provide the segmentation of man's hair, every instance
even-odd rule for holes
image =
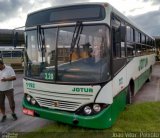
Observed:
[[[1,59],[0,61],[0,64],[3,65],[4,65],[4,63]]]

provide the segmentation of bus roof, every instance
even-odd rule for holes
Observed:
[[[112,12],[118,16],[126,22],[135,28],[148,36],[153,39],[155,38],[151,36],[139,27],[138,26],[136,23],[127,17],[125,16],[120,12],[116,9],[110,4],[107,2],[84,2],[82,3],[73,3],[62,5],[64,4],[60,5],[55,5],[51,7],[39,10],[28,14],[28,16],[29,16],[36,13],[49,10],[55,8],[61,8],[70,6],[85,5],[92,5],[90,4],[95,5],[93,4],[97,5],[101,5],[105,7],[105,8],[108,7],[113,10],[110,11]]]
[[[71,6],[82,5],[88,5],[92,4],[95,5],[93,4],[98,5],[102,5],[107,4],[111,6],[109,3],[103,2],[85,2],[81,3],[73,3],[67,4],[55,5],[51,7],[42,9],[29,13],[28,16],[32,14],[33,14],[43,11],[49,10],[55,8],[59,8]]]

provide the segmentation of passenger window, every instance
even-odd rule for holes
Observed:
[[[129,26],[127,26],[127,42],[134,42],[134,29]]]
[[[126,56],[126,52],[125,41],[126,31],[125,27],[125,23],[121,22],[121,57],[125,57]],[[123,29],[125,30],[122,30]]]
[[[128,25],[127,28],[127,55],[128,57],[132,57],[135,56],[136,52],[136,50],[135,46],[136,46],[134,42],[134,29]],[[139,38],[136,38],[136,35],[135,38],[135,40],[139,41],[137,39]],[[138,33],[136,31],[135,35]]]
[[[113,70],[113,74],[115,75],[122,69],[127,62],[126,55],[126,29],[125,22],[118,17],[112,17],[111,24],[112,22],[112,45],[113,57],[113,61],[112,65],[113,64],[112,68]]]
[[[141,43],[144,44],[145,44],[145,37],[142,33],[141,38]]]
[[[121,56],[121,37],[120,32],[121,28],[120,30],[121,25],[120,21],[114,17],[112,19],[112,36],[113,50],[113,54],[114,58],[120,58]]]

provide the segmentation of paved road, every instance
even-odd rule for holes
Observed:
[[[8,101],[7,99],[6,102],[6,107],[7,117],[7,121],[3,123],[0,123],[0,132],[4,132],[2,133],[9,132],[30,132],[34,130],[42,127],[47,124],[54,123],[53,121],[46,120],[44,119],[36,118],[24,115],[22,112],[22,107],[21,103],[22,103],[23,92],[22,81],[23,75],[21,74],[17,74],[17,79],[14,83],[15,92],[16,110],[17,116],[18,114],[18,119],[17,121],[13,121],[11,115],[11,111],[9,110]],[[143,88],[140,91],[134,98],[134,103],[136,103],[148,101],[160,101],[160,63],[156,63],[158,64],[154,65],[153,72],[151,80],[151,82],[145,84]],[[2,114],[0,114],[0,119],[2,116]]]
[[[6,99],[6,106],[7,120],[3,123],[0,122],[0,132],[4,133],[7,132],[29,132],[42,127],[47,124],[52,123],[54,122],[52,121],[46,120],[44,119],[36,118],[24,115],[22,111],[22,104],[23,90],[23,86],[22,81],[23,75],[21,74],[17,74],[17,79],[14,83],[15,93],[14,91],[15,97],[16,107],[16,111],[18,118],[18,120],[17,121],[13,121],[11,116],[11,112],[9,106],[9,104],[7,98]],[[0,114],[0,119],[2,116],[2,114]]]
[[[153,70],[151,80],[150,82],[146,83],[136,95],[133,99],[134,104],[135,103],[139,103],[149,101],[160,101],[160,62],[158,62],[154,65]]]

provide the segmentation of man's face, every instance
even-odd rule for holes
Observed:
[[[3,70],[4,69],[4,65],[2,64],[0,64],[0,70]]]

